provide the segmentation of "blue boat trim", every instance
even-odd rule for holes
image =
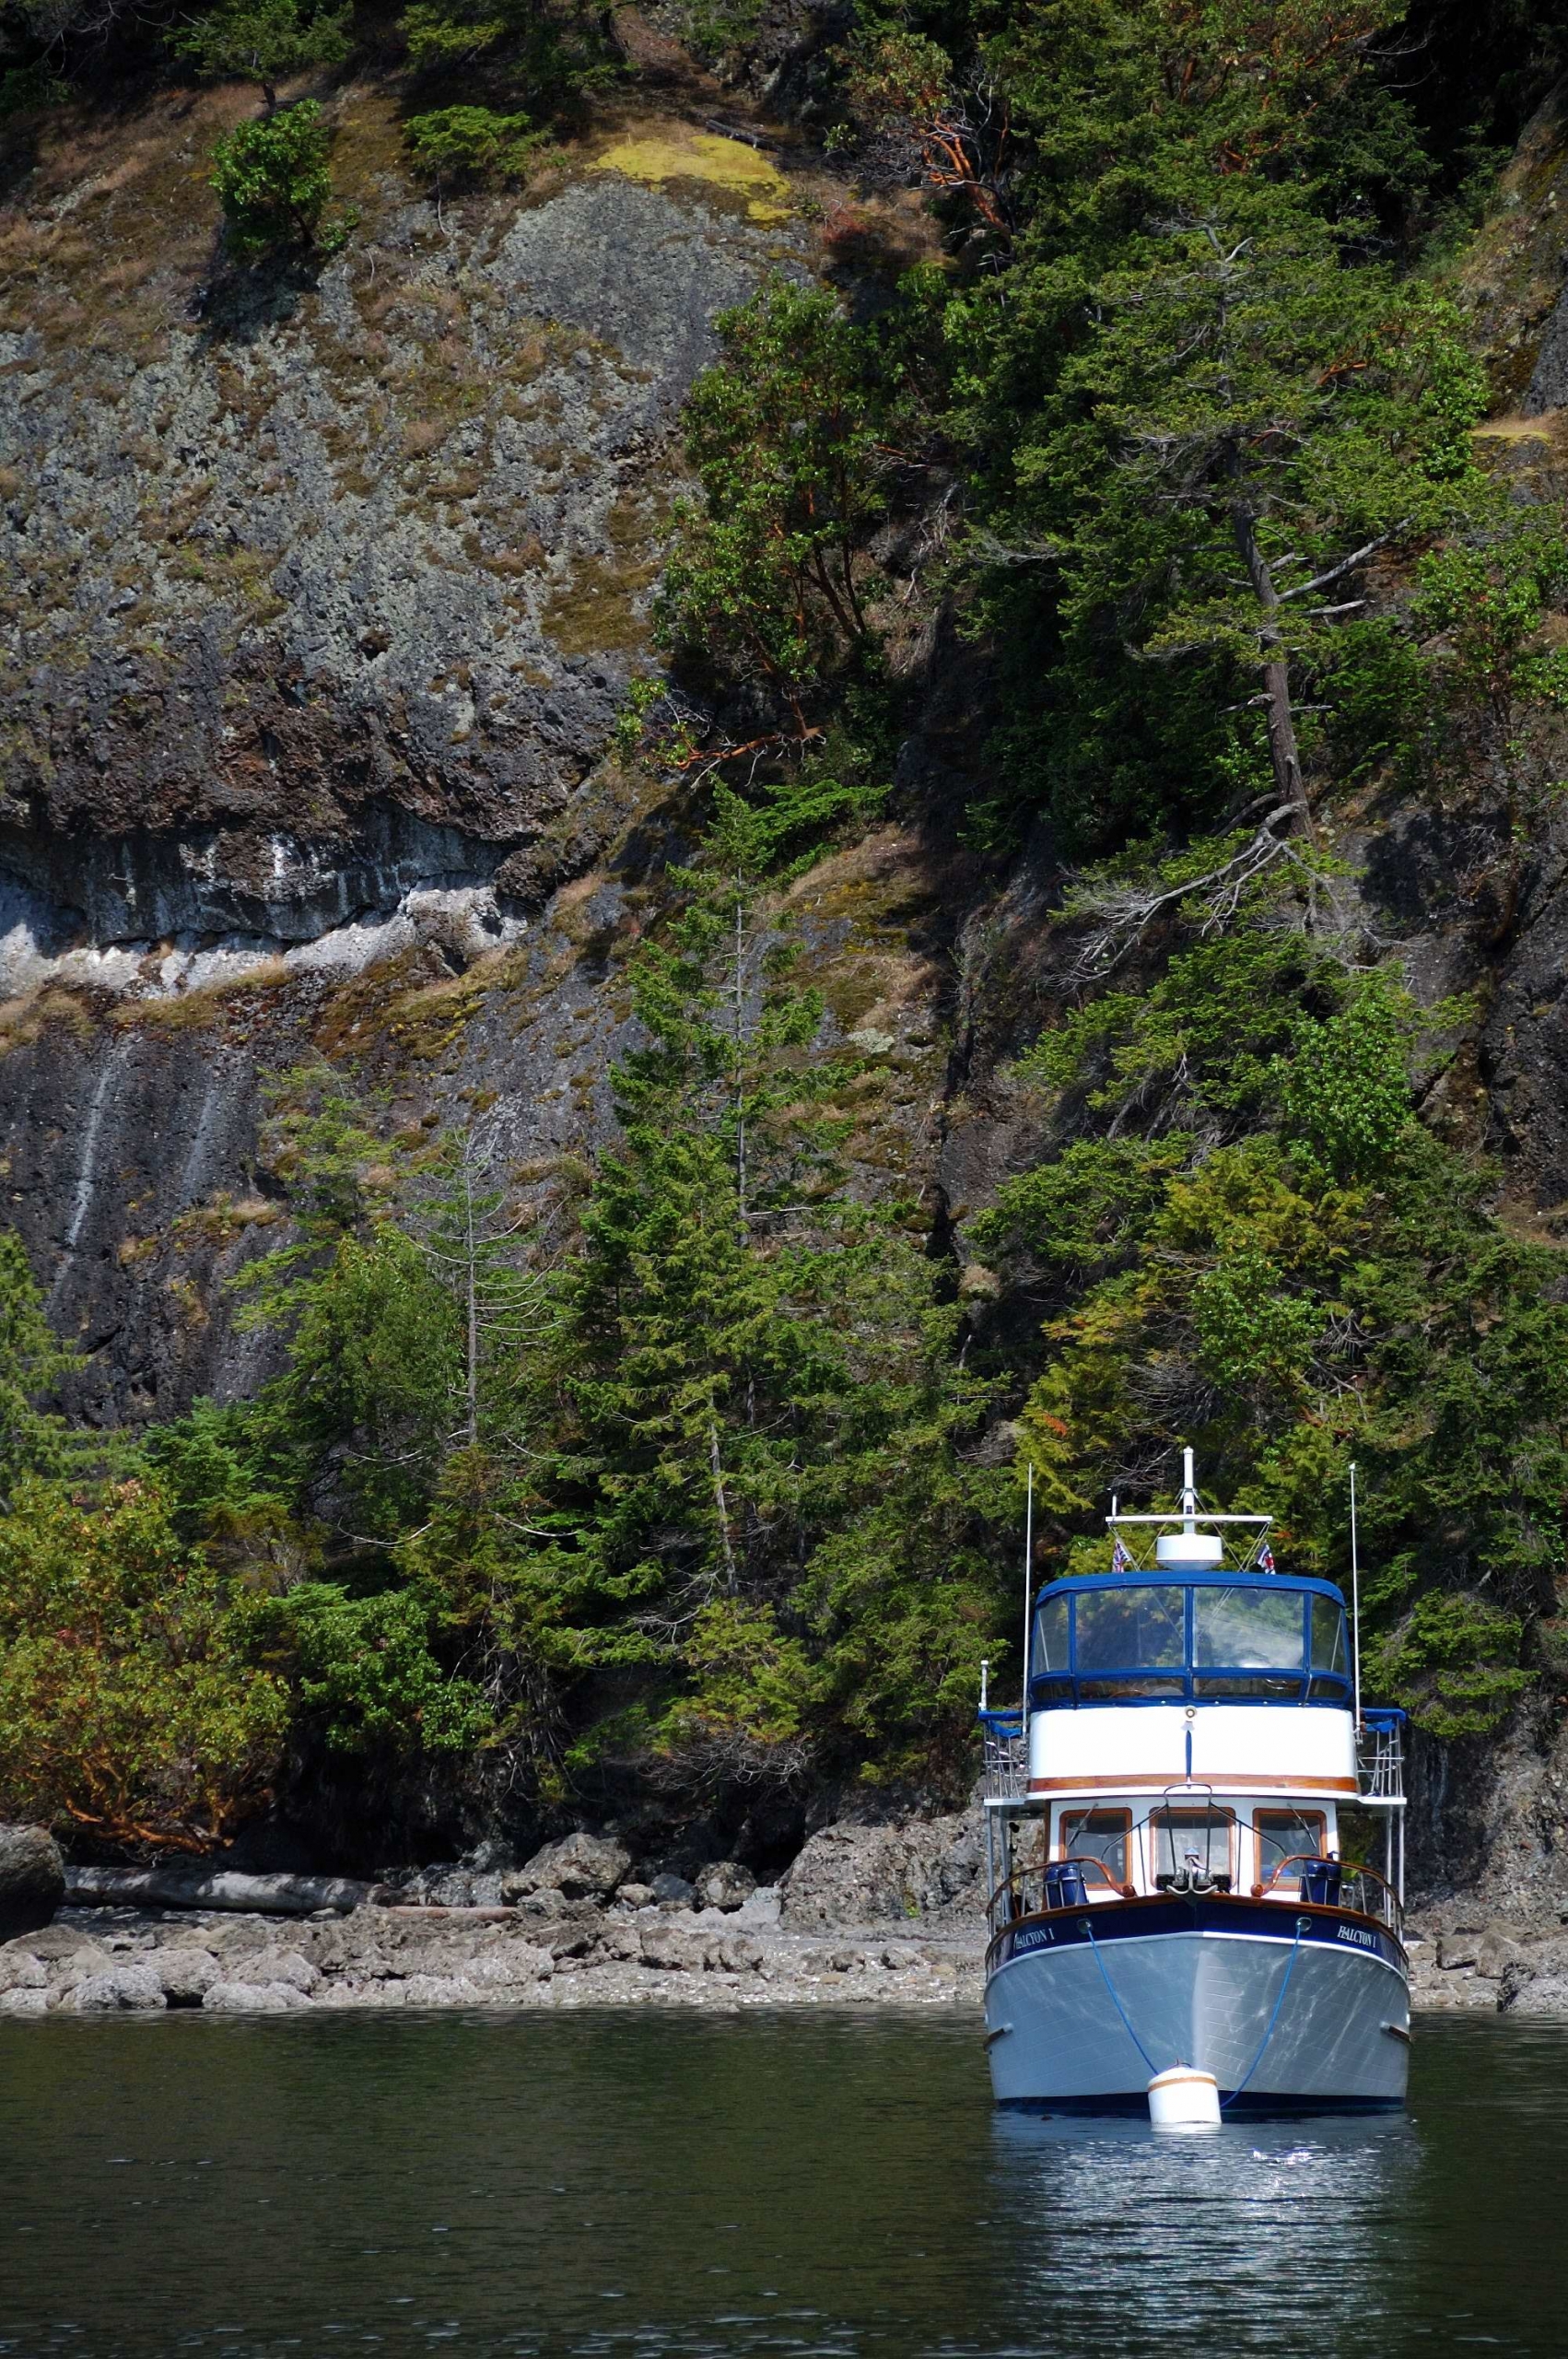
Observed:
[[[1405,2111],[1403,2098],[1322,2097],[1300,2095],[1244,2092],[1238,2099],[1231,2093],[1220,2093],[1228,2121],[1280,2118],[1351,2117],[1387,2117]],[[1050,2098],[1006,2097],[995,2100],[999,2109],[1038,2118],[1062,2117],[1083,2118],[1106,2117],[1148,2118],[1148,2095],[1142,2088],[1100,2095]]]
[[[1034,1913],[1003,1929],[987,1952],[989,1975],[1021,1957],[1059,1948],[1087,1945],[1091,1920],[1095,1942],[1109,1945],[1118,1941],[1199,1932],[1266,1939],[1289,1944],[1300,1925],[1302,1945],[1352,1951],[1377,1960],[1403,1975],[1407,1967],[1405,1949],[1386,1927],[1360,1912],[1317,1905],[1218,1894],[1164,1895],[1097,1903]]]

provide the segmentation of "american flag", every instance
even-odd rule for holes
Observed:
[[[1124,1572],[1131,1568],[1132,1558],[1117,1534],[1114,1543],[1111,1567],[1112,1574]]]
[[[1265,1540],[1260,1547],[1257,1560],[1257,1567],[1265,1574],[1273,1575],[1276,1571],[1276,1565],[1270,1543]]]

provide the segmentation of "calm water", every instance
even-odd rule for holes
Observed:
[[[1410,2116],[1377,2124],[1244,2126],[1203,2141],[1157,2141],[1138,2125],[1047,2124],[992,2114],[976,2025],[926,2014],[687,2016],[649,2013],[498,2017],[76,2020],[0,2027],[0,2352],[99,2354],[424,2352],[535,2353],[1429,2353],[1457,2347],[1559,2354],[1565,2351],[1563,2218],[1568,2188],[1568,2027],[1442,2018],[1420,2025]]]

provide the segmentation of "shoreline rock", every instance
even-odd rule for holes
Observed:
[[[66,1894],[66,1874],[61,1848],[45,1827],[29,1825],[0,1825],[0,1941],[50,1925]]]
[[[600,1907],[578,1902],[551,1912],[534,1908],[454,1910],[373,1907],[279,1925],[277,1919],[237,1913],[68,1908],[48,1931],[0,1945],[0,2015],[32,2018],[53,2013],[156,2013],[174,2008],[226,2014],[379,2008],[453,2009],[650,2004],[725,2007],[823,2004],[979,2004],[982,1984],[981,1937],[903,1937],[874,1927],[823,1942],[770,1926],[767,1907],[746,1909]]]

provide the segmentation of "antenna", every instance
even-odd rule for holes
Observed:
[[[1354,1723],[1358,1732],[1362,1726],[1361,1676],[1361,1659],[1359,1620],[1359,1565],[1358,1553],[1356,1462],[1351,1461],[1349,1470],[1352,1597],[1352,1616],[1354,1707]]]
[[[1022,1722],[1024,1735],[1027,1737],[1030,1705],[1029,1688],[1031,1643],[1031,1596],[1033,1505],[1033,1459],[1027,1464],[1025,1536],[1024,1568],[1024,1625]]]
[[[980,1665],[980,1696],[979,1707],[982,1716],[987,1712],[989,1701],[989,1659],[982,1659]]]
[[[1195,1531],[1195,1520],[1199,1505],[1195,1485],[1194,1466],[1194,1451],[1190,1446],[1183,1446],[1183,1483],[1181,1508],[1184,1519],[1184,1531],[1190,1532]]]

